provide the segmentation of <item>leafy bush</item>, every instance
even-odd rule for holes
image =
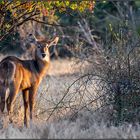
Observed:
[[[85,61],[88,63],[87,68],[85,74],[85,79],[89,74],[88,80],[91,81],[96,78],[93,77],[99,77],[100,81],[97,86],[102,88],[99,94],[103,97],[101,98],[98,96],[91,101],[91,107],[93,102],[96,104],[98,99],[102,103],[97,107],[99,110],[109,105],[112,108],[111,111],[107,110],[107,113],[109,113],[110,117],[109,119],[113,121],[117,125],[123,122],[131,122],[135,123],[140,121],[139,115],[140,107],[140,101],[139,103],[140,95],[140,69],[139,65],[140,61],[140,50],[139,48],[140,44],[138,27],[139,23],[138,18],[139,13],[136,9],[133,2],[132,3],[126,2],[112,2],[116,8],[116,12],[112,14],[107,11],[102,11],[107,14],[103,17],[98,17],[95,13],[95,17],[91,16],[86,16],[80,21],[79,19],[79,23],[80,37],[84,38],[80,42],[81,44],[75,50],[75,54],[81,64]],[[85,87],[86,91],[88,87],[87,82],[83,82],[83,88]],[[91,23],[91,18],[95,22],[93,26],[89,23]],[[98,26],[94,26],[104,20],[104,24],[98,24]],[[98,38],[95,39],[96,32],[98,32]],[[91,94],[95,96],[94,88]],[[96,30],[95,34],[90,31]],[[95,29],[93,28],[98,27]],[[87,107],[86,105],[83,106]],[[105,111],[105,109],[102,110]]]

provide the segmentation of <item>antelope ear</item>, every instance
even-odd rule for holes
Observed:
[[[49,46],[49,47],[53,45],[57,45],[58,41],[59,41],[59,37],[55,37],[54,40],[51,41],[48,46]]]

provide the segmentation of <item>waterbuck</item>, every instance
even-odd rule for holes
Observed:
[[[29,42],[34,44],[36,46],[35,53],[35,59],[29,60],[22,60],[14,56],[9,56],[3,59],[0,63],[0,100],[1,98],[0,107],[1,112],[3,112],[5,107],[5,102],[7,106],[8,115],[12,112],[13,108],[13,104],[16,98],[16,95],[21,91],[22,91],[24,104],[24,123],[28,128],[29,123],[28,119],[29,119],[28,113],[30,108],[30,119],[32,119],[33,115],[34,104],[36,95],[39,85],[46,73],[49,67],[50,61],[50,55],[49,48],[54,45],[56,45],[59,39],[59,37],[55,37],[52,41],[48,41],[45,45],[42,45],[40,41],[37,40],[34,36],[30,34],[28,38]],[[9,92],[7,99],[6,96],[6,92],[8,88]]]

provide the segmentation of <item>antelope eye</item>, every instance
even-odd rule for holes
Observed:
[[[42,45],[38,44],[38,48],[41,48],[41,46]]]

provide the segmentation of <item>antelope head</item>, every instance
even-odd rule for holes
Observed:
[[[30,34],[28,39],[30,43],[33,43],[36,47],[36,52],[37,58],[38,56],[41,60],[48,61],[49,61],[50,56],[49,49],[51,46],[55,46],[58,42],[59,41],[59,37],[55,37],[54,39],[47,41],[44,39],[38,39],[33,35]]]

